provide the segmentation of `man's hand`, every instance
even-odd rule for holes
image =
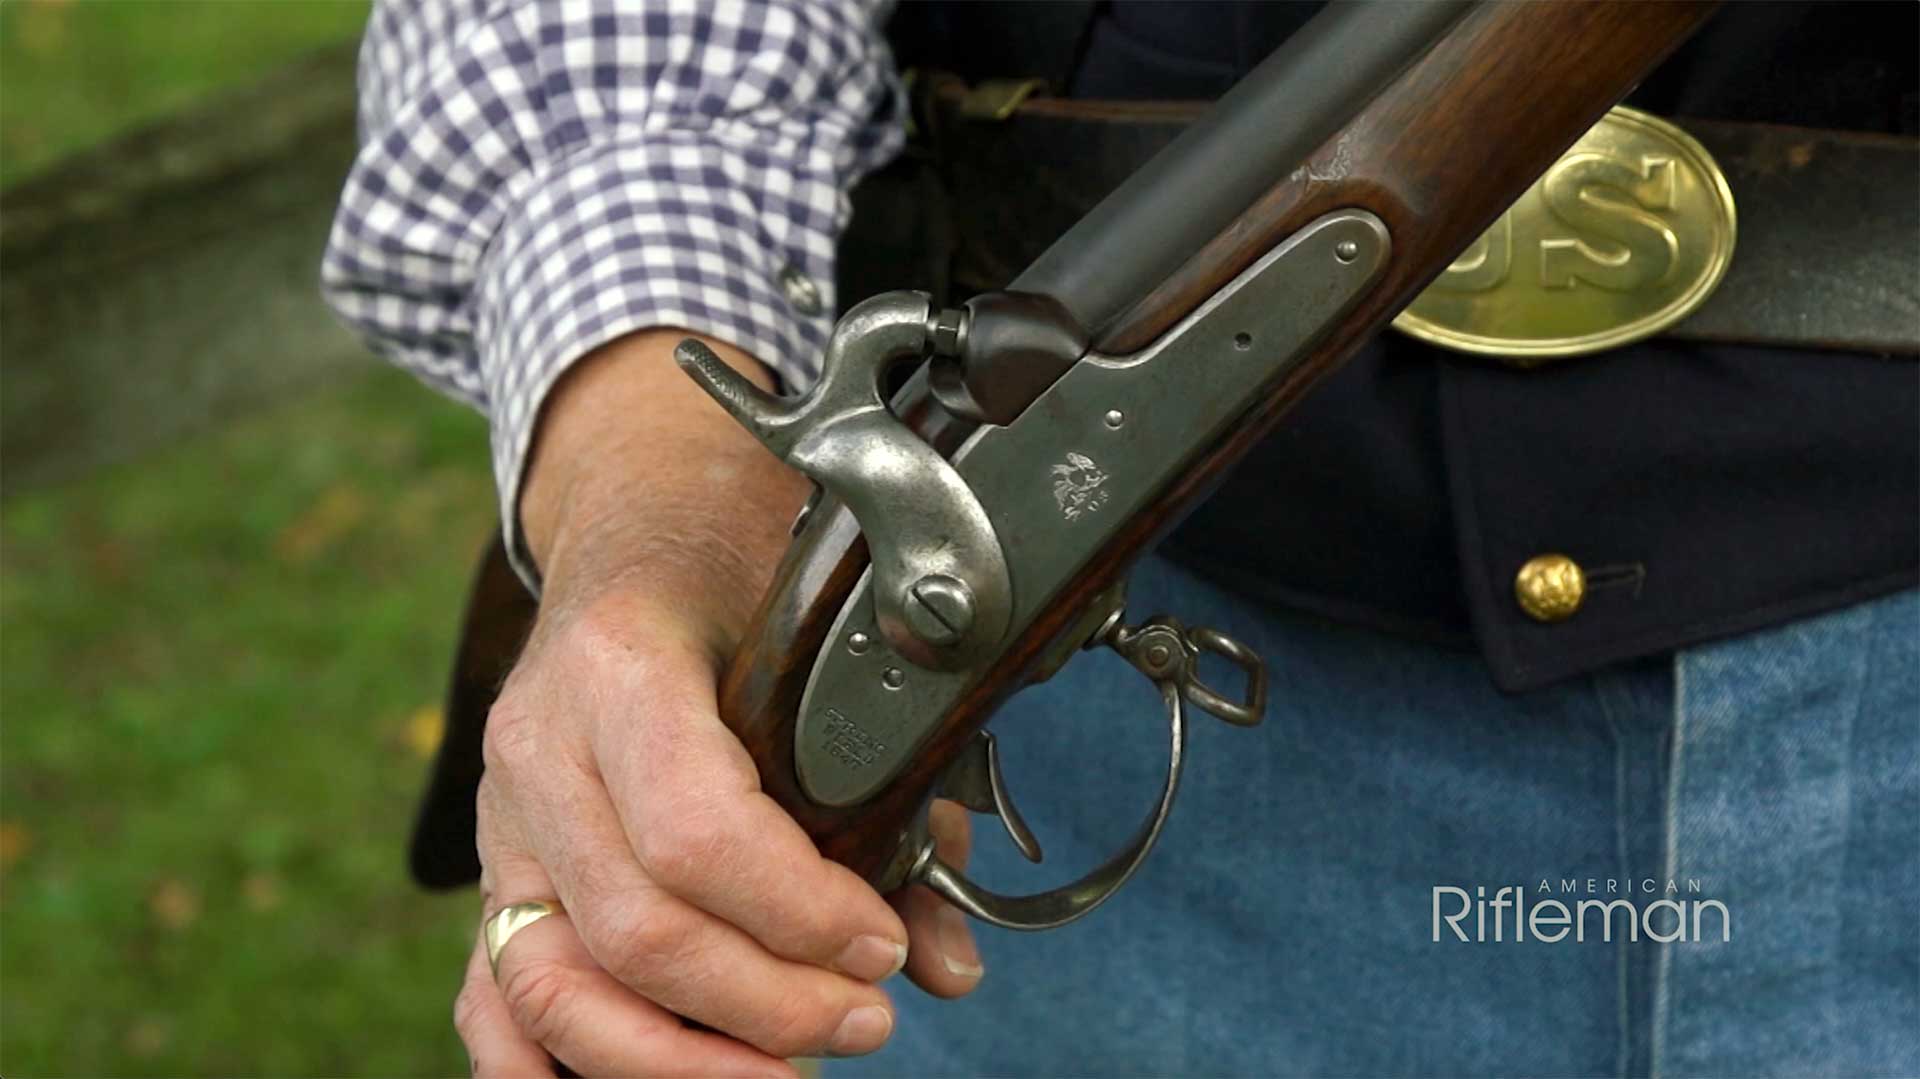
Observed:
[[[807,484],[742,433],[671,363],[671,347],[683,334],[665,329],[626,336],[582,360],[549,398],[522,498],[521,521],[546,585],[534,633],[489,718],[478,810],[484,915],[527,900],[559,901],[566,911],[525,927],[500,953],[497,982],[477,941],[455,1015],[478,1075],[554,1075],[549,1054],[580,1074],[792,1074],[782,1057],[870,1053],[892,1032],[892,1004],[875,984],[901,969],[934,994],[957,997],[978,984],[980,964],[963,920],[922,888],[887,902],[847,869],[822,858],[804,832],[762,791],[749,755],[716,715],[716,680],[769,578]],[[946,859],[965,858],[965,813],[943,804],[934,821]],[[766,372],[736,350],[713,345],[726,361],[766,385]]]

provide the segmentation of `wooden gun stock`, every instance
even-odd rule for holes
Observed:
[[[1203,463],[1160,494],[1063,588],[993,670],[970,688],[901,773],[881,793],[857,806],[836,809],[815,803],[801,789],[794,765],[795,727],[802,692],[831,626],[866,565],[866,549],[852,515],[831,500],[823,501],[795,541],[722,683],[721,714],[755,759],[766,791],[801,823],[825,855],[875,880],[889,864],[936,780],[1000,703],[1029,680],[1038,662],[1088,603],[1122,577],[1138,556],[1182,519],[1312,386],[1379,330],[1501,213],[1566,149],[1711,13],[1713,3],[1518,2],[1481,5],[1451,27],[1439,43],[1387,85],[1301,167],[1278,180],[1219,235],[1200,243],[1185,264],[1110,324],[1094,328],[1096,349],[1122,355],[1144,347],[1284,239],[1331,210],[1356,207],[1377,215],[1391,232],[1394,253],[1381,278],[1286,377],[1204,455]],[[923,397],[902,416],[943,452],[951,451],[966,430]]]

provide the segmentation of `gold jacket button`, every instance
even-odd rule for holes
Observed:
[[[1577,612],[1583,601],[1586,588],[1586,579],[1581,567],[1569,557],[1555,552],[1530,558],[1517,572],[1514,587],[1518,604],[1528,616],[1539,622],[1548,623],[1564,620]]]

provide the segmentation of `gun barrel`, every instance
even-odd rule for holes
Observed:
[[[1077,223],[1009,286],[1011,291],[1037,293],[1056,299],[1094,337],[1157,287],[1190,257],[1339,130],[1473,7],[1476,0],[1356,0],[1332,3],[1237,84],[1203,116]]]

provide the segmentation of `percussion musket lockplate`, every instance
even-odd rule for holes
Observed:
[[[1376,278],[1390,255],[1388,231],[1378,218],[1362,210],[1340,210],[1320,218],[1272,250],[1147,349],[1127,356],[1086,355],[1006,426],[982,425],[951,457],[954,477],[985,515],[984,533],[1003,540],[1010,605],[998,643],[969,652],[964,662],[929,665],[914,653],[921,639],[895,631],[890,616],[901,581],[878,560],[856,585],[822,647],[801,700],[793,759],[806,795],[827,806],[853,806],[871,797],[897,776],[932,731],[1066,584],[1280,378],[1306,358],[1313,344]],[[844,494],[872,541],[874,523],[892,520],[905,509],[867,496],[868,512]],[[857,342],[849,341],[839,354],[855,356]],[[980,592],[973,578],[956,573],[959,581]]]
[[[896,362],[925,355],[942,328],[924,293],[895,291],[858,304],[840,320],[829,343],[820,380],[800,399],[773,398],[728,366],[700,341],[687,338],[675,349],[678,364],[763,445],[839,499],[857,518],[870,553],[874,616],[871,620],[893,653],[922,668],[960,668],[990,655],[1008,627],[1012,590],[1000,539],[974,492],[951,464],[892,413],[884,396],[886,376]]]

